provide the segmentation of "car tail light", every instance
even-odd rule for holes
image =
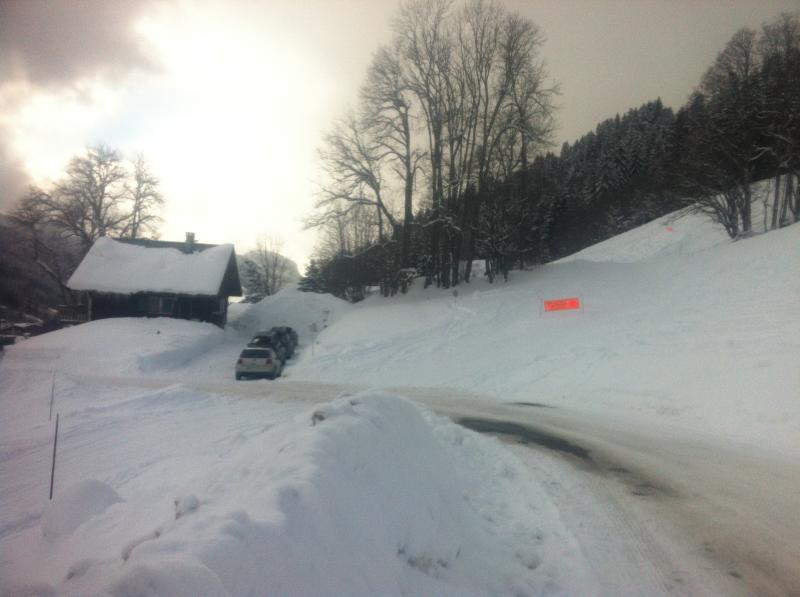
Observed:
[[[241,358],[237,360],[237,364],[241,364],[239,365],[243,364],[243,360]]]
[[[267,358],[266,360],[265,358],[265,364],[272,364],[272,360],[271,358]]]

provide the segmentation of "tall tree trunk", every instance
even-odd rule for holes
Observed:
[[[401,269],[406,270],[410,268],[411,227],[412,223],[407,211],[403,224],[401,233],[402,237],[400,256]],[[406,271],[401,273],[401,292],[405,294],[408,289],[408,275]]]
[[[428,270],[426,273],[426,279],[425,286],[426,288],[431,285],[436,281],[438,287],[438,267],[439,222],[435,220],[438,216],[438,210],[434,208],[433,215],[434,221],[431,226],[430,241],[430,259],[428,265]]]
[[[742,234],[746,236],[752,234],[752,221],[751,186],[748,184],[744,184],[742,190],[742,204],[740,209],[740,213],[742,222]]]
[[[401,268],[408,269],[410,264],[411,225],[413,216],[413,194],[414,172],[412,161],[410,139],[411,137],[408,112],[407,109],[402,115],[402,121],[405,145],[404,162],[405,171],[404,192],[404,221],[402,233],[401,250]],[[404,280],[402,292],[406,293],[406,284]]]
[[[781,175],[777,174],[775,178],[775,187],[773,199],[771,219],[771,223],[770,228],[774,230],[778,227],[779,206],[780,202],[780,191]],[[765,222],[765,229],[766,227],[766,220]]]
[[[453,281],[453,285],[457,285],[461,282],[460,267],[461,249],[462,239],[460,234],[456,234],[452,246],[452,258],[451,267],[452,271],[451,278]]]
[[[469,229],[470,215],[470,206],[473,199],[472,186],[467,186],[463,194],[460,207],[459,220],[459,226],[461,230],[459,260],[463,260],[466,264],[464,275],[464,282],[469,284],[471,277],[471,262],[467,263],[469,256],[468,244],[469,244],[471,237]]]
[[[794,178],[792,174],[787,174],[785,178],[785,184],[784,195],[781,207],[778,226],[785,226],[788,222],[788,209],[794,195]],[[793,211],[795,218],[795,222],[798,219],[797,204],[798,199],[796,199]]]
[[[480,208],[483,202],[485,190],[485,184],[483,180],[479,180],[477,192],[471,198],[468,208],[467,229],[468,233],[468,237],[466,245],[466,271],[470,273],[475,254],[475,249],[476,245],[475,236],[476,232],[479,228]]]
[[[413,216],[411,207],[411,194],[407,188],[406,192],[406,196],[404,214],[404,220],[401,233],[401,257],[400,262],[401,268],[405,269],[410,267],[410,256],[411,234],[411,229]]]
[[[442,235],[442,242],[440,248],[441,253],[440,274],[440,284],[445,288],[450,288],[450,245],[452,241],[451,237],[452,237],[449,225],[445,230],[445,234]]]

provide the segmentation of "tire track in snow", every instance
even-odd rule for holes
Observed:
[[[549,481],[545,484],[563,513],[567,525],[586,547],[586,556],[607,585],[606,594],[665,594],[784,595],[800,593],[800,527],[796,516],[800,479],[797,463],[781,461],[766,453],[754,453],[741,446],[720,444],[703,437],[673,435],[676,431],[628,428],[623,422],[597,421],[558,409],[538,409],[497,403],[445,408],[446,414],[457,421],[469,413],[468,427],[497,435],[525,460],[536,475]],[[611,549],[596,549],[611,537]]]

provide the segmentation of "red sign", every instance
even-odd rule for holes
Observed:
[[[574,310],[581,308],[580,299],[576,297],[569,298],[550,300],[544,300],[544,311],[547,312],[551,311]]]
[[[671,226],[667,226],[666,229],[668,232],[672,232],[673,231],[673,227]]]

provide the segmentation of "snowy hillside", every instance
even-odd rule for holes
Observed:
[[[358,383],[379,386],[448,386],[480,392],[500,400],[537,402],[690,427],[768,446],[796,449],[800,446],[800,371],[796,365],[800,350],[800,225],[735,242],[728,240],[723,230],[698,215],[658,220],[531,272],[513,272],[511,282],[488,284],[484,279],[458,288],[458,293],[414,287],[408,295],[388,300],[375,296],[345,312],[335,324],[320,335],[315,357],[306,352],[291,373],[295,378]],[[573,313],[542,313],[542,299],[580,296],[584,309]]]
[[[706,217],[699,215],[685,215],[677,213],[660,218],[564,258],[555,263],[564,263],[579,260],[598,262],[633,263],[669,256],[698,255],[712,248],[730,243],[730,239],[723,228]]]

